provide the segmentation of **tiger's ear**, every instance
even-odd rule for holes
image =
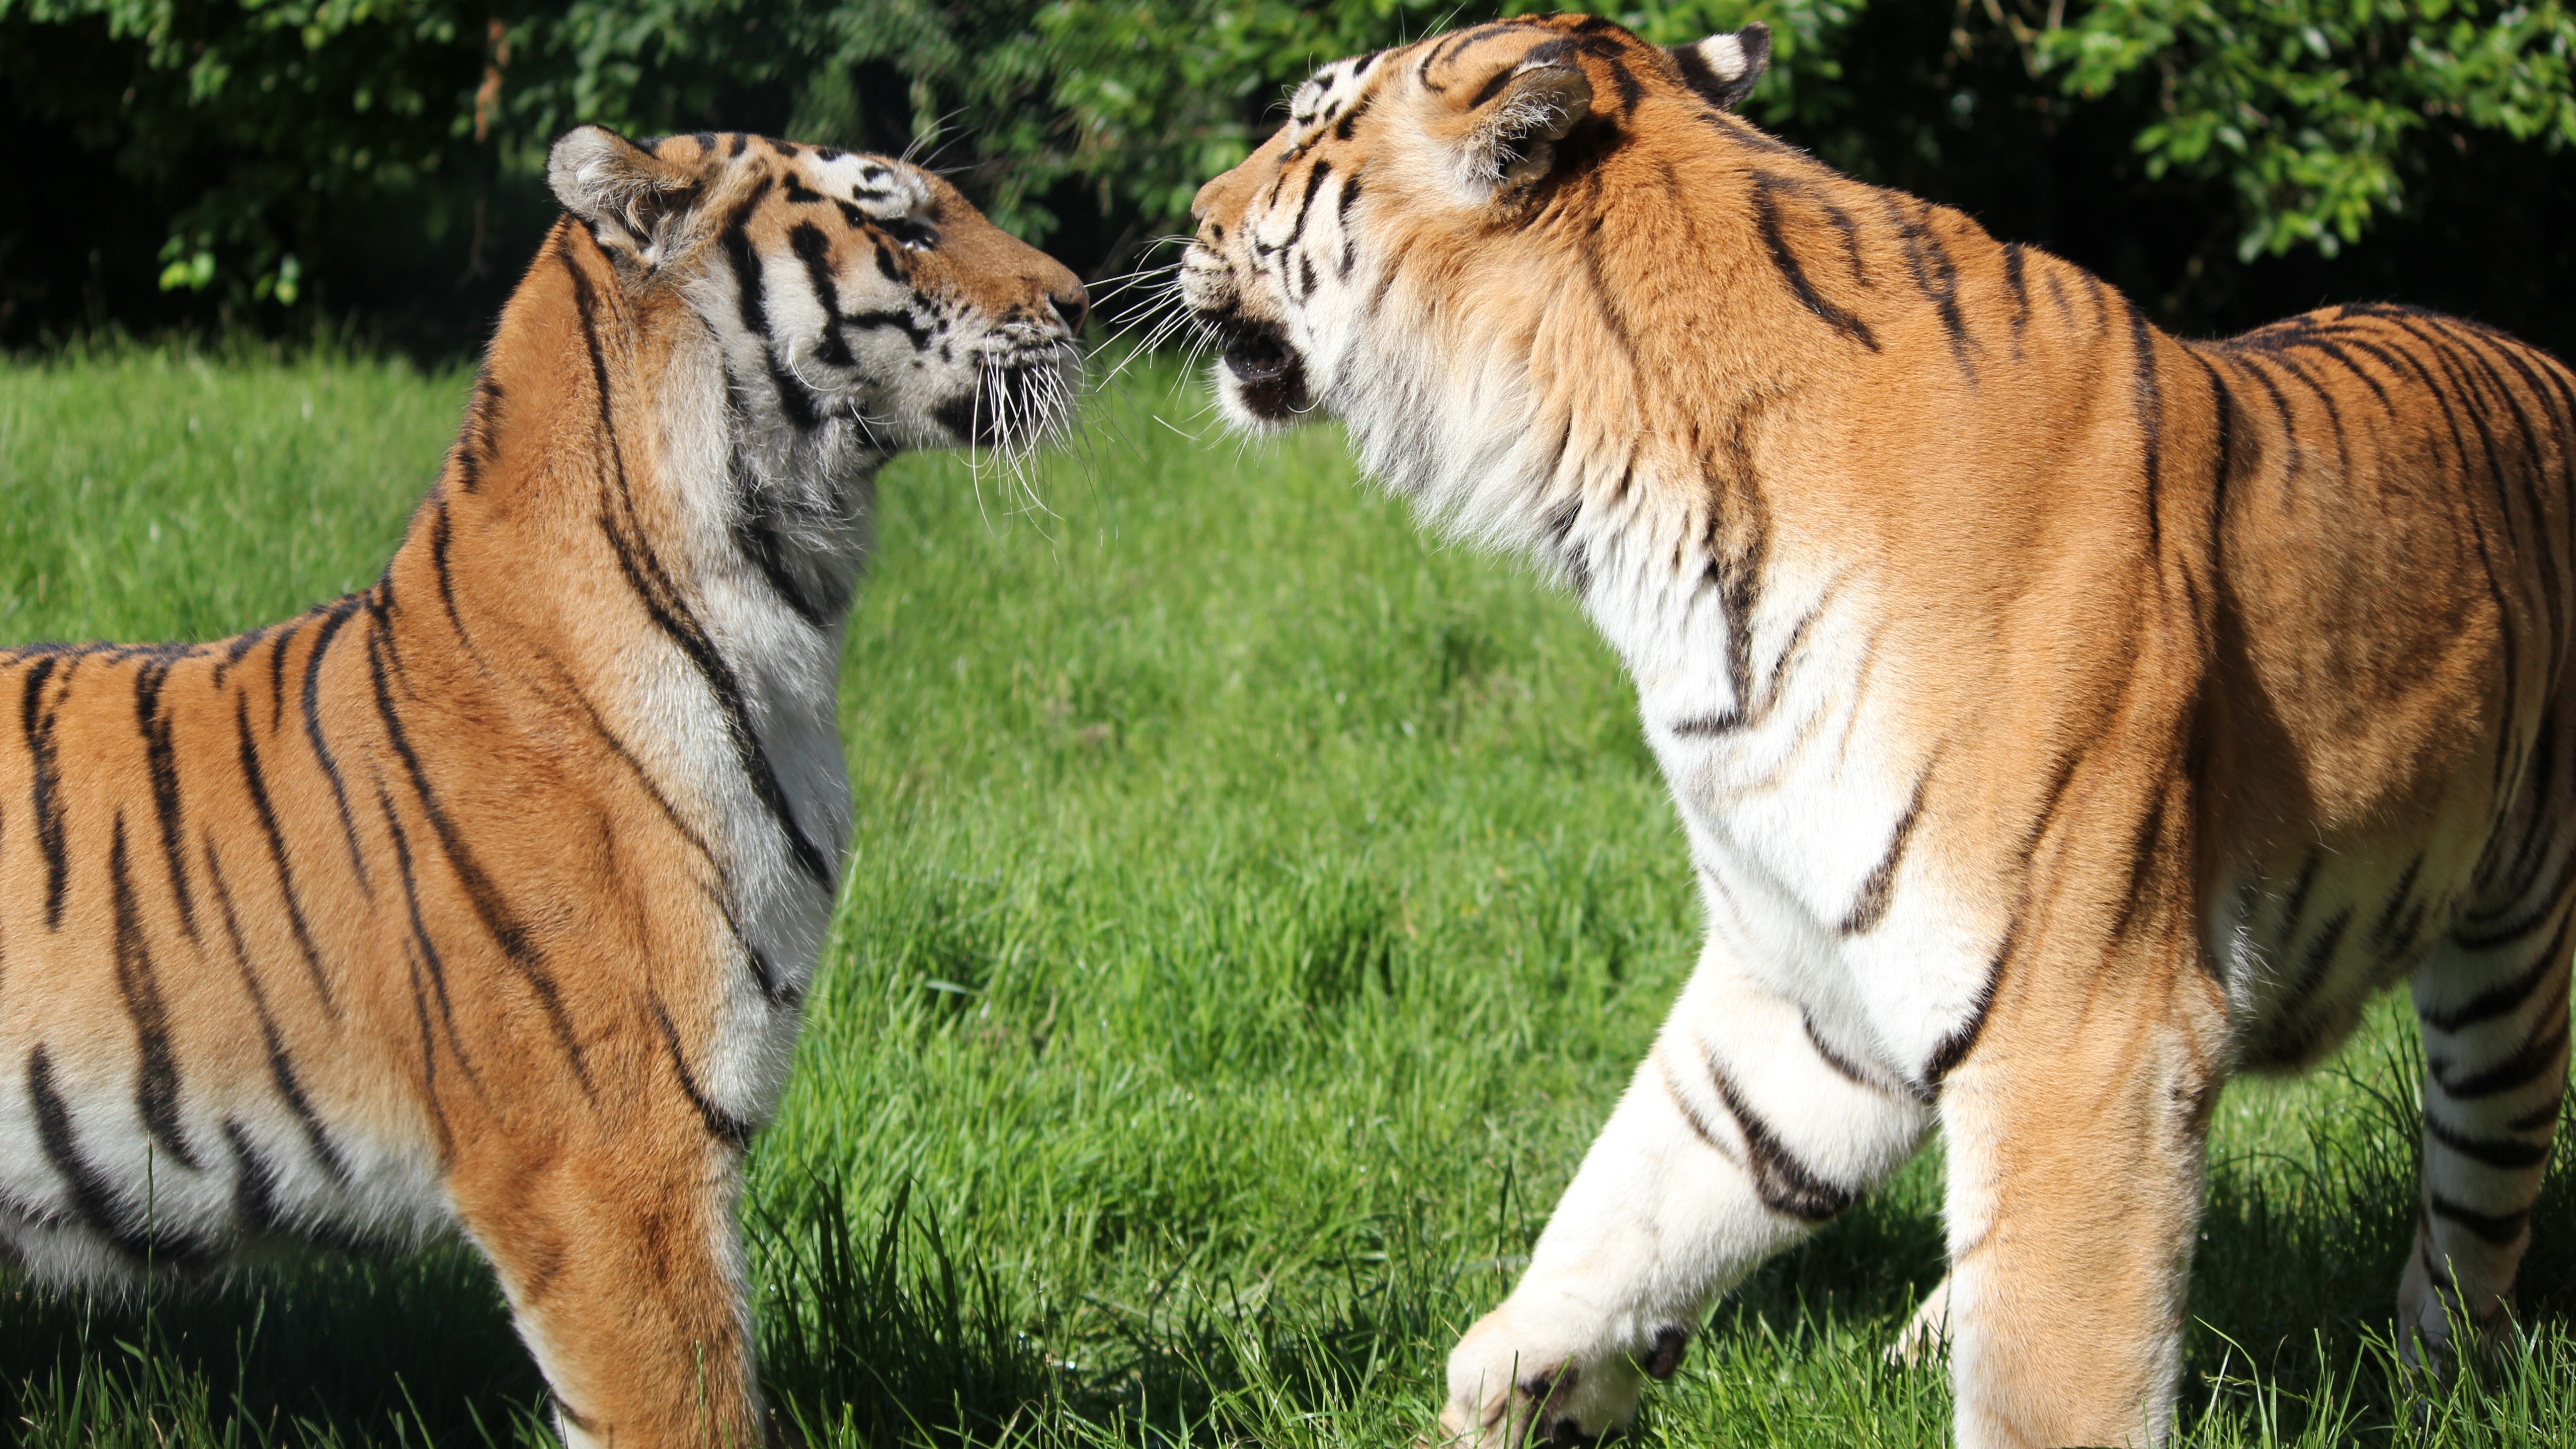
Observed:
[[[700,192],[694,171],[660,161],[652,152],[603,126],[584,125],[561,136],[550,150],[547,172],[550,188],[567,211],[587,224],[601,244],[616,260],[649,270],[663,260],[678,223],[685,218]]]
[[[1748,96],[1766,69],[1771,56],[1771,38],[1767,24],[1751,21],[1736,32],[1715,34],[1693,45],[1672,47],[1669,52],[1680,68],[1687,85],[1719,110],[1732,110]]]
[[[1556,145],[1590,110],[1594,89],[1582,70],[1564,57],[1560,46],[1553,55],[1544,47],[1487,79],[1469,102],[1473,117],[1462,138],[1458,156],[1460,173],[1470,186],[1489,195],[1521,188],[1544,177],[1554,166]]]

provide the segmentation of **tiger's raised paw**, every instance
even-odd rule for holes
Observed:
[[[1437,1443],[1447,1449],[1518,1449],[1531,1443],[1562,1449],[1595,1445],[1626,1430],[1634,1420],[1644,1379],[1667,1380],[1679,1369],[1689,1332],[1676,1324],[1660,1327],[1638,1343],[1610,1342],[1572,1330],[1571,1313],[1550,1325],[1508,1302],[1479,1321],[1454,1348],[1448,1363],[1448,1398],[1440,1419]]]

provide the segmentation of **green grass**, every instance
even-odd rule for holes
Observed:
[[[1150,370],[1100,400],[1091,434],[1048,466],[1036,515],[953,457],[906,460],[887,474],[881,557],[851,626],[843,712],[858,811],[856,858],[786,1108],[755,1149],[752,1221],[770,1388],[819,1443],[1401,1445],[1428,1421],[1450,1337],[1498,1297],[1694,956],[1696,909],[1680,838],[1615,666],[1567,604],[1509,565],[1420,538],[1400,509],[1359,488],[1332,431],[1247,450],[1202,428],[1194,391]],[[211,635],[270,618],[372,576],[448,439],[465,379],[361,361],[268,362],[130,350],[0,370],[0,637]],[[2220,1106],[2185,1399],[2190,1443],[2536,1445],[2576,1439],[2576,1180],[2553,1176],[2524,1290],[2531,1340],[2448,1391],[2407,1390],[2387,1368],[2388,1310],[2414,1212],[2410,1030],[2387,1008],[2333,1067],[2298,1084],[2236,1086]],[[483,1443],[531,1439],[540,1390],[478,1265],[451,1250],[399,1265],[321,1260],[184,1294],[90,1302],[0,1286],[0,1410],[25,1444]],[[1694,1445],[1915,1445],[1947,1442],[1942,1376],[1887,1368],[1879,1353],[1940,1267],[1937,1150],[1717,1311],[1680,1381],[1652,1398],[1644,1439]]]

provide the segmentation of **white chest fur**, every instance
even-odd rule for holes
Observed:
[[[703,1087],[713,1102],[745,1121],[766,1121],[784,1087],[801,1005],[819,962],[851,829],[852,809],[837,719],[844,600],[866,556],[876,456],[838,423],[807,434],[754,435],[722,402],[721,362],[711,350],[673,365],[706,369],[710,376],[677,380],[664,395],[698,401],[663,411],[660,486],[676,509],[690,606],[722,668],[716,671],[655,640],[652,664],[638,675],[667,765],[683,784],[724,879],[717,883],[732,916],[714,949],[743,968],[725,973],[717,1025],[706,1052]],[[744,542],[753,527],[762,531],[765,571]]]
[[[1710,925],[1710,946],[1800,1006],[1843,1050],[1907,1080],[1977,1006],[1993,931],[1946,888],[1936,861],[1912,839],[1934,745],[1906,737],[1883,689],[1872,692],[1874,601],[1869,580],[1853,572],[1775,560],[1754,587],[1732,587],[1708,558],[1598,540],[1590,550],[1585,607],[1632,674],[1644,728],[1686,827]]]

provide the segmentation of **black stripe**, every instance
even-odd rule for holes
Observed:
[[[193,941],[197,936],[193,896],[184,865],[182,805],[172,721],[159,706],[172,661],[150,659],[137,668],[134,690],[138,725],[145,741],[148,772],[160,833],[165,866],[183,933]]]
[[[456,461],[461,489],[470,494],[478,489],[484,472],[497,457],[497,432],[494,416],[503,397],[503,389],[492,379],[488,362],[478,369],[468,401],[465,418],[453,454]]]
[[[319,712],[319,675],[333,639],[362,605],[362,597],[352,594],[334,602],[324,615],[320,630],[306,658],[302,674],[299,699],[304,732],[331,789],[352,868],[364,895],[372,899],[372,888],[340,769],[326,742]]]
[[[442,1164],[454,1156],[454,1138],[438,1088],[436,1064],[436,1038],[422,981],[422,964],[407,938],[403,952],[415,1013],[421,1064],[421,1099],[428,1108]]]
[[[1370,109],[1374,94],[1361,96],[1344,111],[1334,126],[1333,135],[1338,141],[1347,142],[1352,139],[1353,131],[1358,121]]]
[[[2561,994],[2554,1022],[2545,1013],[2521,1047],[2500,1062],[2454,1081],[2450,1074],[2458,1064],[2428,1055],[2427,1070],[2435,1085],[2452,1101],[2465,1101],[2506,1094],[2528,1087],[2555,1070],[2563,1075],[2564,1066],[2560,1059],[2570,1029]]]
[[[1543,514],[1540,520],[1544,556],[1563,561],[1568,560],[1570,538],[1581,513],[1582,499],[1579,491]],[[1552,480],[1561,464],[1570,436],[1572,417],[1570,411],[1561,424],[1559,441],[1549,466],[1540,476]],[[1585,590],[1578,587],[1575,592],[1580,596]],[[1568,561],[1569,570],[1574,566],[1574,561]]]
[[[452,523],[448,501],[442,494],[433,494],[431,501],[431,556],[436,584],[443,610],[463,649],[481,671],[488,675],[491,671],[462,620],[455,593],[450,557],[452,538]]]
[[[915,351],[927,350],[934,337],[933,329],[923,324],[907,309],[877,309],[847,315],[840,320],[846,327],[864,330],[890,327],[903,331]]]
[[[215,667],[212,680],[214,686],[220,688],[230,670],[235,666],[268,635],[272,626],[263,626],[234,637],[227,642],[223,657]]]
[[[2283,924],[2276,939],[2284,948],[2291,942],[2303,917],[2304,907],[2322,861],[2322,851],[2312,848],[2305,858],[2285,904]]]
[[[413,957],[428,976],[439,1007],[440,1024],[444,1027],[452,1054],[471,1082],[475,1076],[475,1066],[456,1028],[443,960],[427,930],[420,908],[416,873],[406,834],[402,827],[390,795],[379,786],[377,800],[393,846],[407,909]]]
[[[833,884],[830,865],[794,819],[783,789],[752,722],[736,676],[640,541],[629,537],[605,509],[599,520],[628,582],[654,622],[695,665],[716,699],[740,767],[758,798],[781,831],[792,859],[811,880],[829,890]]]
[[[179,1123],[182,1084],[171,1044],[168,1014],[149,952],[130,875],[123,813],[120,809],[113,819],[109,865],[113,922],[113,955],[118,992],[138,1038],[139,1063],[134,1101],[150,1135],[175,1159],[193,1171],[201,1167]]]
[[[1780,1141],[1763,1118],[1747,1105],[1730,1076],[1711,1054],[1706,1062],[1714,1088],[1746,1144],[1747,1166],[1757,1194],[1769,1210],[1810,1223],[1827,1221],[1849,1208],[1858,1195],[1854,1191],[1816,1176]]]
[[[1801,1026],[1810,1047],[1834,1072],[1854,1084],[1884,1094],[1892,1095],[1890,1087],[1873,1074],[1851,1061],[1826,1043],[1816,1028],[1811,1016],[1801,1008]]]
[[[1644,86],[1635,76],[1618,46],[1609,41],[1596,41],[1583,44],[1583,52],[1603,61],[1619,98],[1619,111],[1623,119],[1630,117],[1644,97]]]
[[[1774,191],[1792,188],[1769,174],[1757,171],[1754,175],[1753,196],[1758,213],[1760,229],[1774,265],[1793,295],[1816,316],[1873,352],[1880,347],[1865,322],[1825,300],[1812,285],[1784,235]]]
[[[207,869],[219,908],[220,917],[259,1022],[274,1085],[295,1116],[314,1155],[334,1181],[345,1185],[349,1179],[348,1169],[301,1084],[247,950],[232,897],[210,832],[202,840]]]
[[[387,631],[373,630],[368,637],[370,674],[378,713],[423,812],[477,916],[537,998],[580,1086],[588,1096],[594,1092],[582,1050],[556,985],[546,967],[543,954],[481,866],[441,805],[395,706],[388,683],[386,656],[389,647]]]
[[[108,1181],[80,1153],[68,1106],[55,1089],[47,1049],[39,1043],[29,1055],[27,1088],[41,1146],[52,1169],[65,1180],[75,1213],[83,1226],[132,1260],[185,1269],[202,1266],[212,1258],[206,1246],[184,1236],[162,1233],[156,1224],[135,1225],[127,1220]]]
[[[1920,816],[1930,773],[1928,766],[1919,778],[1906,808],[1897,820],[1886,851],[1863,884],[1838,931],[1847,937],[1865,934],[1875,929],[1883,920],[1890,905],[1894,880]]]
[[[338,1010],[324,966],[310,932],[297,892],[283,834],[268,791],[251,730],[247,695],[236,695],[239,757],[247,790],[268,845],[289,924],[312,982],[326,1007],[336,1016]]]
[[[2536,894],[2541,904],[2519,917],[2496,921],[2479,929],[2469,929],[2471,924],[2486,918],[2474,914],[2466,915],[2452,933],[2453,942],[2467,950],[2488,950],[2524,939],[2544,929],[2576,886],[2576,848],[2572,848],[2562,861],[2560,871],[2547,890]],[[2521,898],[2533,898],[2533,893],[2526,889],[2515,894]]]
[[[827,628],[829,620],[822,608],[808,598],[787,565],[782,545],[766,517],[751,512],[746,499],[745,512],[735,519],[731,532],[736,547],[753,566],[776,597],[803,622],[815,628]]]
[[[1697,113],[1696,119],[1718,132],[1720,136],[1731,142],[1761,153],[1805,161],[1807,157],[1795,147],[1770,136],[1732,114],[1723,111],[1708,110]]]
[[[2354,914],[2349,905],[2332,916],[2304,952],[2301,968],[2290,988],[2280,997],[2265,1036],[2283,1059],[2303,1057],[2308,1049],[2304,1043],[2293,1050],[2290,1043],[2311,1037],[2311,1024],[2304,1019],[2315,995],[2327,984],[2326,977]],[[2296,1028],[2298,1037],[2289,1035]]]
[[[2002,250],[2005,285],[2014,302],[2011,329],[2017,343],[2029,319],[2030,307],[2025,274],[2025,257],[2023,249],[2019,243],[2006,243]]]
[[[2374,920],[2366,939],[2367,945],[2385,959],[2394,957],[2398,923],[2405,906],[2411,901],[2413,888],[2424,862],[2424,857],[2420,852],[2409,864],[2391,890],[2380,912]]]
[[[778,396],[778,412],[800,433],[809,433],[822,424],[822,404],[803,380],[778,361],[778,351],[765,345],[759,352],[768,359],[769,386]],[[859,317],[853,317],[853,326]]]
[[[720,234],[720,245],[737,278],[738,314],[745,329],[765,340],[770,336],[764,296],[764,281],[759,254],[747,234],[747,222],[770,188],[771,179],[763,175],[730,215]],[[587,285],[568,251],[564,257],[567,269],[576,279],[577,290]]]
[[[273,734],[281,727],[284,715],[284,668],[290,643],[313,616],[309,613],[282,626],[273,639],[269,656],[270,712],[268,719],[269,730]]]
[[[2520,1132],[2537,1131],[2545,1127],[2554,1127],[2562,1110],[2565,1095],[2563,1085],[2550,1099],[2538,1106],[2507,1121],[2504,1125],[2507,1131]]]
[[[1659,1077],[1667,1094],[1694,1134],[1705,1145],[1729,1162],[1741,1166],[1741,1159],[1729,1146],[1719,1139],[1710,1125],[1674,1082],[1670,1069],[1658,1054],[1655,1059]]]
[[[1355,173],[1345,177],[1337,197],[1336,224],[1342,235],[1342,244],[1337,265],[1337,275],[1346,279],[1356,267],[1358,239],[1349,214],[1363,190],[1361,177]]]
[[[772,1006],[795,1005],[802,995],[781,981],[772,965],[746,935],[730,897],[732,886],[727,870],[704,839],[685,820],[623,740],[615,734],[593,704],[559,663],[550,660],[566,693],[610,755],[624,765],[670,825],[706,863],[719,880],[708,892],[738,946],[744,951],[746,965],[765,1001]]]
[[[805,266],[809,282],[824,313],[823,341],[815,355],[827,365],[848,368],[856,362],[841,329],[842,317],[837,286],[831,274],[830,242],[821,229],[809,222],[798,222],[787,233],[791,250]],[[790,200],[796,199],[791,189]]]
[[[2427,1207],[2432,1214],[2459,1225],[2481,1240],[2493,1246],[2508,1246],[2521,1236],[2531,1214],[2528,1208],[2502,1214],[2485,1213],[2448,1199],[2438,1192],[2427,1192]]]
[[[1937,1090],[1977,1044],[1993,1004],[2002,973],[2017,945],[2021,922],[2017,916],[2008,923],[1966,1019],[1935,1046],[1921,1073],[1928,1094]]]
[[[563,258],[574,287],[598,394],[599,426],[608,443],[616,492],[603,501],[598,520],[627,581],[653,621],[695,665],[716,698],[741,770],[784,836],[792,859],[811,879],[828,890],[834,885],[830,864],[795,821],[778,778],[753,725],[737,678],[635,527],[623,520],[634,513],[620,442],[612,414],[610,384],[596,321],[594,292],[568,251]]]
[[[2457,1006],[2448,1009],[2417,1006],[2419,1021],[2425,1028],[2449,1034],[2509,1015],[2569,962],[2566,953],[2571,925],[2576,925],[2576,912],[2562,912],[2559,927],[2550,943],[2523,972],[2503,984],[2491,987]]]
[[[30,758],[31,798],[39,848],[46,865],[46,919],[48,930],[59,930],[68,883],[68,858],[65,840],[66,823],[54,737],[57,710],[43,707],[43,695],[58,662],[53,658],[40,658],[27,669],[22,696],[22,730]],[[76,664],[63,671],[66,693]]]
[[[690,1073],[676,1028],[662,1002],[656,996],[651,1003],[668,1051],[671,1066],[684,1095],[698,1113],[708,1134],[736,1152],[746,1151],[755,1128],[752,1124],[723,1110],[706,1097]]]
[[[2384,385],[2349,355],[2341,342],[2311,333],[2302,332],[2283,339],[2280,344],[2283,348],[2316,352],[2338,364],[2369,388],[2392,423],[2403,421]],[[2384,350],[2367,343],[2359,345],[2394,372],[2398,370]]]
[[[2423,1120],[2428,1138],[2455,1153],[2499,1171],[2525,1170],[2543,1165],[2549,1156],[2550,1144],[2546,1141],[2535,1143],[2522,1140],[2472,1137],[2449,1126],[2428,1111]]]
[[[2143,312],[2123,298],[2129,317],[2134,356],[2133,387],[2143,446],[2143,470],[2151,568],[2161,555],[2160,468],[2161,395],[2156,375],[2153,331]]]
[[[732,213],[720,235],[720,245],[737,277],[738,312],[744,327],[761,340],[765,372],[776,395],[781,413],[800,431],[809,431],[820,423],[821,411],[816,395],[781,365],[767,317],[761,259],[747,232],[748,220],[769,189],[772,179],[764,176]],[[586,327],[594,327],[595,297],[570,250],[568,234],[560,255],[574,283],[576,296]],[[594,362],[600,362],[594,345]]]
[[[1274,249],[1283,253],[1298,244],[1311,213],[1315,199],[1331,172],[1331,162],[1319,157],[1312,164],[1290,234]]]
[[[255,1238],[277,1235],[282,1225],[277,1203],[278,1175],[273,1165],[255,1147],[239,1120],[227,1118],[222,1130],[235,1162],[234,1214],[245,1236]]]
[[[2213,363],[2196,350],[2186,349],[2186,353],[2201,367],[2210,385],[2216,430],[2216,456],[2213,467],[2212,495],[2213,545],[2216,541],[2217,524],[2223,521],[2228,490],[2236,471],[2236,436],[2235,417],[2238,406],[2234,392],[2222,377]]]
[[[1916,215],[1907,218],[1891,198],[1887,204],[1898,233],[1914,284],[1935,306],[1955,360],[1972,386],[1978,381],[1970,353],[1979,347],[1968,331],[1958,301],[1958,274],[1946,247],[1929,227],[1935,210],[1929,202],[1918,202]]]

